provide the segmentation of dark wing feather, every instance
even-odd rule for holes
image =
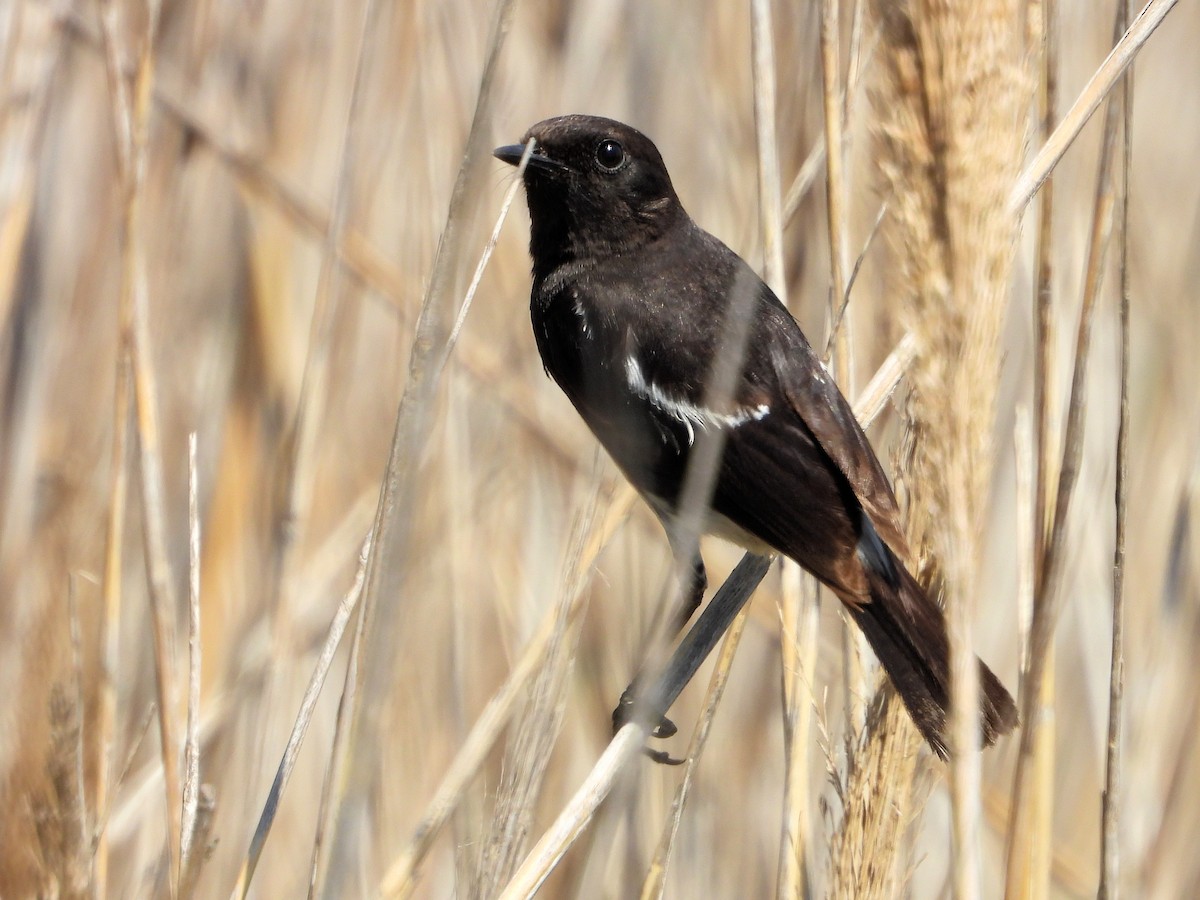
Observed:
[[[850,406],[790,315],[764,286],[767,314],[778,322],[763,333],[769,347],[770,365],[780,393],[803,422],[834,466],[842,473],[877,533],[901,560],[908,557],[907,543],[901,527],[899,509],[889,481]]]
[[[843,475],[837,470],[805,424],[787,408],[729,431],[712,503],[714,511],[801,564],[851,603],[866,602],[870,589],[863,568],[856,555],[861,529],[859,508]]]

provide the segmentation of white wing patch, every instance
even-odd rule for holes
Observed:
[[[591,324],[585,308],[581,300],[579,293],[575,290],[573,307],[576,314],[581,321],[581,326],[585,337],[591,337]]]
[[[625,361],[625,371],[629,386],[636,395],[648,401],[657,409],[682,423],[687,431],[688,446],[695,443],[695,427],[704,430],[710,427],[721,428],[736,428],[748,422],[761,420],[769,414],[769,406],[765,404],[737,409],[729,413],[720,413],[694,404],[686,400],[670,396],[654,383],[647,381],[637,359],[631,355]]]

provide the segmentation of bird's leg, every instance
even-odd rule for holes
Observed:
[[[702,559],[698,553],[694,557],[681,604],[672,615],[669,634],[672,638],[682,631],[701,604],[707,587],[707,573]],[[642,694],[643,673],[639,672],[621,695],[617,706],[612,713],[613,733],[633,719],[635,703]],[[650,733],[656,738],[669,738],[677,732],[675,724],[663,714]]]
[[[652,684],[642,686],[635,682],[622,698],[622,704],[614,714],[614,725],[622,724],[633,719],[635,714],[644,714],[642,707],[657,711],[669,709],[700,665],[723,635],[771,566],[773,557],[747,553],[722,585],[710,603],[675,649],[668,663]],[[673,759],[664,752],[645,749],[645,753],[659,763],[678,764],[683,760]],[[670,736],[655,729],[654,737]],[[618,724],[618,716],[624,707],[624,716]],[[627,704],[626,695],[631,697]]]
[[[702,558],[697,554],[694,559],[689,578],[689,583],[682,602],[676,611],[671,624],[670,636],[673,637],[682,631],[701,604],[707,588],[707,574]]]

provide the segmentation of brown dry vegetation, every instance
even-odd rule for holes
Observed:
[[[513,174],[483,152],[550,114],[587,111],[630,121],[656,139],[690,214],[762,269],[772,218],[762,217],[750,3],[516,3],[500,44],[493,5],[478,0],[236,3],[7,0],[0,24],[0,896],[227,896],[234,890],[331,621],[346,626],[250,883],[255,897],[304,896],[314,867],[321,896],[496,896],[609,744],[609,710],[637,664],[672,571],[664,537],[542,371],[527,327],[527,218],[518,199],[451,354],[445,341]],[[1077,483],[1058,539],[1057,627],[1015,832],[1032,840],[1008,853],[1018,737],[982,754],[980,774],[935,763],[867,668],[848,661],[836,602],[781,607],[777,574],[758,590],[663,870],[652,864],[683,772],[637,759],[544,885],[543,896],[637,896],[644,883],[673,897],[944,895],[1084,897],[1098,890],[1108,717],[1122,232],[1118,219],[1094,307]],[[867,248],[852,294],[838,367],[854,396],[907,332],[917,351],[907,379],[870,434],[896,474],[916,539],[983,657],[1015,692],[1041,535],[1032,522],[1038,408],[1034,389],[1039,201],[1030,204],[1018,237],[1002,209],[1009,185],[1038,145],[1039,4],[993,2],[964,30],[948,5],[913,2],[911,23],[862,3],[842,3],[840,81],[848,81],[845,161],[784,207],[782,254],[789,303],[817,347],[827,339],[832,238],[846,264]],[[1134,90],[1127,269],[1132,303],[1124,688],[1117,893],[1162,898],[1200,895],[1200,766],[1195,648],[1200,631],[1200,321],[1193,292],[1199,276],[1200,10],[1181,3],[1138,57]],[[1046,494],[1057,484],[1093,222],[1103,107],[1055,169],[1048,275]],[[775,133],[783,195],[825,134],[819,3],[774,4]],[[1056,122],[1112,46],[1112,9],[1106,4],[1059,3]],[[198,703],[189,703],[189,434],[195,432],[199,554]],[[711,662],[675,708],[678,753],[702,708]],[[367,572],[358,567],[392,447],[393,466]],[[713,583],[737,560],[734,549],[705,544]],[[465,745],[479,761],[438,791]],[[978,853],[951,841],[979,818]],[[845,198],[841,229],[828,227],[827,197]],[[198,778],[182,748],[194,730]],[[884,202],[883,240],[867,240]]]

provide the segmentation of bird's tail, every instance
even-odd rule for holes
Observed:
[[[904,702],[916,725],[933,750],[944,759],[948,754],[945,728],[949,703],[949,646],[944,615],[941,609],[922,589],[902,565],[897,565],[898,585],[867,567],[871,583],[871,602],[852,607],[852,613]],[[1012,730],[1018,722],[1018,712],[1012,697],[991,670],[980,660],[979,671],[982,739],[985,747]]]

